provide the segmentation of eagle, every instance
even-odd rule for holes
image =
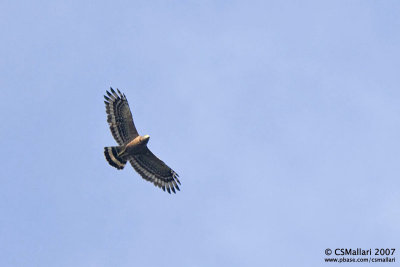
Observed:
[[[112,134],[119,146],[104,147],[104,155],[109,164],[119,170],[123,169],[128,161],[142,178],[152,183],[156,186],[171,194],[171,191],[176,194],[176,190],[180,190],[178,184],[181,185],[178,174],[152,153],[147,146],[150,136],[148,135],[140,136],[137,131],[132,116],[126,96],[117,89],[117,92],[110,86],[110,93],[108,90],[104,96],[108,123]]]

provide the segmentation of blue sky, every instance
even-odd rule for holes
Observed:
[[[400,248],[399,174],[400,146],[400,62],[400,3],[395,1],[37,1],[1,1],[0,6],[0,77],[2,88],[2,123],[0,135],[2,170],[0,192],[0,266],[322,266],[325,248]],[[182,185],[179,194],[168,195],[144,180],[128,166],[121,172],[108,165],[103,155],[103,147],[115,144],[107,125],[103,94],[111,85],[126,93],[139,133],[151,135],[149,148],[180,174]]]

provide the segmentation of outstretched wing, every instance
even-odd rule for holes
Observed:
[[[156,186],[168,191],[168,193],[171,193],[171,189],[175,193],[175,189],[180,190],[178,184],[180,185],[179,175],[158,158],[146,147],[146,151],[142,154],[134,155],[130,158],[130,162],[134,169],[146,180],[152,182]]]
[[[130,109],[126,97],[117,88],[118,94],[110,86],[111,94],[108,90],[106,92],[108,96],[105,95],[104,98],[106,99],[105,104],[106,105],[107,121],[109,123],[110,129],[114,138],[119,145],[123,145],[138,136],[138,133],[135,127]]]

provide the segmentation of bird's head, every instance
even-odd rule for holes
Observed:
[[[150,136],[148,135],[144,135],[143,137],[142,135],[141,142],[144,142],[142,143],[147,144],[149,142]]]

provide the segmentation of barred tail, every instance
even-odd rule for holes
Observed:
[[[104,154],[106,158],[106,159],[110,165],[118,169],[123,169],[127,161],[127,160],[117,155],[120,149],[120,147],[105,147],[104,150]]]

